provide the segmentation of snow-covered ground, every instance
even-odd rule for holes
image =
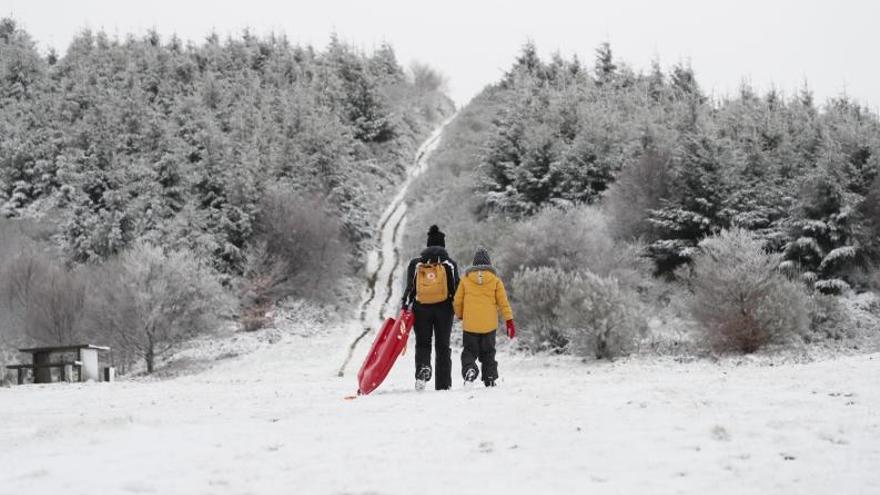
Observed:
[[[291,336],[253,353],[226,359],[199,374],[161,381],[123,381],[109,384],[35,385],[0,389],[0,493],[237,493],[378,493],[382,494],[517,493],[880,493],[880,353],[805,364],[766,365],[634,359],[608,363],[583,363],[570,358],[500,355],[502,382],[498,389],[461,389],[458,379],[452,392],[413,391],[411,353],[403,358],[381,389],[369,396],[345,400],[357,387],[353,377],[337,378],[338,357],[349,332],[337,329],[309,338]]]
[[[304,307],[278,319],[280,327],[253,334],[220,334],[182,349],[166,376],[189,372],[176,378],[123,380],[115,383],[31,385],[0,390],[0,495],[26,493],[108,494],[125,493],[190,494],[512,494],[585,493],[880,494],[880,353],[801,363],[754,359],[679,362],[665,358],[636,357],[611,363],[586,363],[566,357],[499,354],[501,381],[496,389],[473,388],[439,392],[414,392],[412,345],[380,389],[369,396],[346,400],[356,389],[355,373],[367,352],[380,316],[394,311],[399,294],[400,232],[405,221],[404,188],[383,216],[379,251],[371,259],[369,288],[351,323],[314,325]],[[421,149],[411,174],[422,171],[441,134],[439,130]]]

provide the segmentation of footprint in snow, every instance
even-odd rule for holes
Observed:
[[[717,425],[711,429],[711,435],[714,440],[721,441],[730,441],[730,434],[723,426]]]
[[[478,450],[482,453],[489,453],[493,452],[494,448],[494,446],[492,442],[486,441],[484,441],[479,443]]]
[[[20,476],[16,479],[40,478],[46,478],[50,473],[47,469],[40,469]]]
[[[154,493],[157,491],[155,487],[149,484],[142,481],[133,481],[125,484],[122,488],[126,491],[136,493]]]
[[[818,436],[819,439],[826,441],[835,445],[848,445],[849,443],[847,439],[842,436],[829,433],[820,433]],[[843,431],[838,432],[843,434]]]

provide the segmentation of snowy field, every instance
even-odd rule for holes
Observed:
[[[582,363],[569,358],[500,356],[502,382],[497,389],[462,389],[458,379],[452,392],[412,391],[412,354],[407,353],[378,392],[355,400],[343,400],[356,389],[353,369],[344,379],[335,376],[350,333],[339,329],[309,338],[291,336],[252,353],[223,360],[201,373],[172,379],[149,381],[122,381],[110,384],[36,385],[0,389],[0,493],[36,493],[177,493],[480,494],[505,493],[823,493],[880,494],[880,353],[797,365],[744,364],[634,359],[608,363]],[[360,363],[367,346],[361,346],[353,361]]]

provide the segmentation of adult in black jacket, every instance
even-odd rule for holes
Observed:
[[[432,376],[431,360],[431,343],[433,334],[435,353],[435,390],[445,390],[451,388],[451,357],[450,338],[454,315],[452,301],[459,282],[459,272],[455,261],[450,258],[445,248],[445,234],[434,224],[428,231],[427,246],[420,255],[409,262],[406,278],[406,286],[402,302],[403,308],[412,308],[414,312],[414,331],[416,339],[415,368],[416,388],[421,391]],[[416,271],[418,263],[440,263],[445,267],[448,292],[447,300],[432,304],[418,303],[416,291]]]

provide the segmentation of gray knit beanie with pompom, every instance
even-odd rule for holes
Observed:
[[[487,250],[482,247],[480,247],[476,250],[473,261],[473,266],[491,266],[491,262],[489,254]]]

